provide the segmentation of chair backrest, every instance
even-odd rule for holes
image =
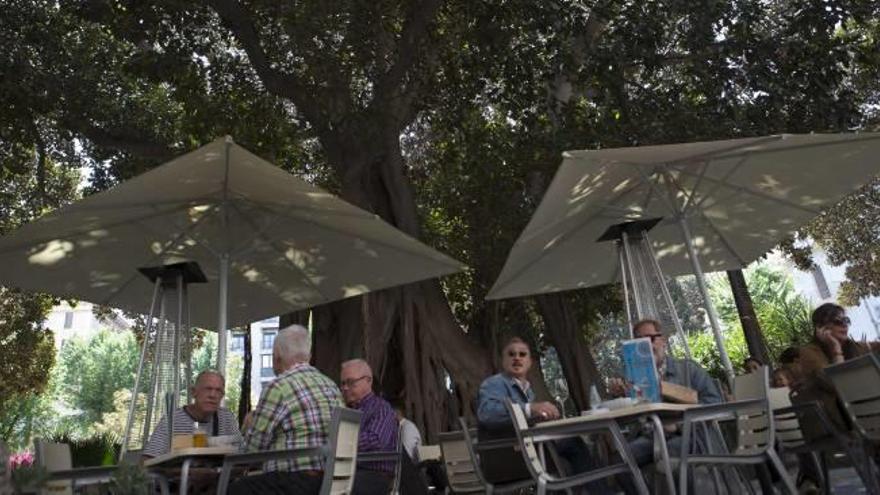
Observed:
[[[463,431],[453,431],[439,434],[439,443],[450,489],[455,493],[482,493],[486,491],[470,455]]]
[[[34,438],[35,456],[35,464],[44,468],[50,472],[72,469],[72,462],[69,444],[48,442],[38,438]],[[43,495],[68,495],[72,494],[72,484],[70,480],[63,480],[61,481],[52,481],[45,483],[40,493]]]
[[[515,404],[510,399],[506,399],[506,405],[512,420],[515,431],[524,455],[526,465],[535,480],[548,477],[534,441],[531,437],[523,436],[523,432],[529,428],[525,413],[520,404]]]
[[[748,408],[738,409],[737,414],[737,446],[736,453],[743,455],[759,454],[774,446],[774,426],[769,408],[768,393],[768,370],[767,366],[762,366],[753,373],[737,376],[734,380],[734,397],[736,401],[751,400],[759,399],[763,401],[760,405]]]
[[[800,448],[804,445],[806,440],[797,413],[790,411],[780,415],[779,410],[785,409],[791,407],[790,390],[787,386],[786,387],[770,388],[768,391],[768,397],[773,416],[776,438],[784,449]]]
[[[324,469],[324,477],[321,489],[321,495],[347,495],[352,493],[356,469],[358,441],[360,426],[361,412],[352,409],[342,408],[335,408],[332,414],[331,425],[327,447],[328,449]]]
[[[459,417],[459,422],[464,439],[466,449],[467,449],[469,457],[473,465],[474,472],[479,480],[483,485],[488,485],[485,477],[482,472],[480,464],[480,457],[475,448],[476,434],[476,430],[469,430],[466,419],[463,417]]]
[[[833,384],[847,412],[857,431],[866,438],[875,442],[880,441],[880,362],[872,353],[867,355],[825,368],[824,372]]]

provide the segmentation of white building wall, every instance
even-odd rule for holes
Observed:
[[[813,259],[827,285],[828,293],[824,294],[820,293],[820,285],[817,281],[817,277],[812,272],[799,270],[788,260],[781,261],[791,274],[794,280],[795,289],[809,299],[813,308],[827,302],[839,303],[837,299],[841,283],[846,280],[845,265],[837,266],[831,266],[825,253],[814,247],[813,252]],[[850,334],[853,339],[860,340],[865,339],[871,341],[880,339],[880,298],[876,297],[863,298],[858,306],[847,307],[847,314],[851,319]]]
[[[65,342],[75,336],[87,339],[96,334],[100,329],[105,328],[123,330],[130,328],[129,323],[120,317],[115,318],[111,321],[100,321],[93,315],[93,304],[81,301],[71,306],[65,300],[51,309],[43,325],[54,333],[56,350],[60,349]]]

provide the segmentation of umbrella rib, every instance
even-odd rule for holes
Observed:
[[[280,212],[263,204],[248,200],[244,200],[258,208],[264,210],[288,219],[310,224],[321,229],[346,236],[351,237],[351,233],[316,221],[312,219],[300,216],[295,214],[291,215],[290,212]],[[370,215],[371,219],[384,223],[404,237],[424,246],[442,257],[455,262],[460,267],[464,265],[453,259],[429,246],[423,244],[418,240],[384,221],[376,215]],[[396,251],[403,252],[417,256],[425,256],[424,252],[415,251],[404,247],[392,245],[379,239],[371,237],[364,237],[367,241]],[[446,261],[444,260],[432,259],[440,264]]]
[[[743,186],[735,185],[707,177],[706,180],[715,183],[721,182],[720,186],[725,186],[731,189],[735,190],[761,198],[786,206],[804,211],[816,215],[820,214],[821,212],[808,207],[779,198],[772,196],[772,195]],[[679,171],[684,175],[692,176],[695,174],[681,170]]]
[[[229,205],[235,210],[254,232],[261,239],[280,256],[301,275],[308,285],[326,301],[330,301],[334,299],[329,297],[315,284],[304,270],[295,264],[292,260],[288,259],[283,249],[280,249],[271,239],[267,237],[264,231],[253,224],[252,220],[240,210],[237,204],[233,202]]]
[[[36,244],[43,244],[54,241],[83,236],[95,230],[104,230],[119,226],[151,219],[183,209],[190,207],[188,206],[177,207],[161,210],[153,213],[133,218],[128,218],[113,222],[83,229],[66,232],[48,237],[18,243],[0,248],[0,254],[19,249],[30,247]]]
[[[217,208],[212,208],[210,212],[205,214],[194,222],[187,228],[175,235],[174,238],[164,244],[159,251],[147,259],[147,264],[163,255],[169,247],[177,242],[183,237],[188,235],[188,231],[191,231],[207,218],[219,211]],[[121,292],[137,278],[140,274],[135,271],[131,276],[115,289],[105,298],[100,303],[104,305],[109,305],[109,303],[115,296]],[[134,222],[140,223],[137,219]]]
[[[703,162],[699,176],[696,181],[693,187],[691,188],[690,193],[684,191],[687,197],[682,208],[682,212],[686,212],[694,199],[697,195],[697,191],[702,183],[702,181],[708,169],[708,161]]]
[[[731,176],[738,171],[748,157],[748,155],[743,155],[740,160],[723,175],[719,182],[716,181],[713,185],[712,189],[693,205],[687,204],[683,210],[683,214],[687,212],[689,208],[696,209],[701,207],[711,198],[715,195],[717,191],[723,187]],[[676,168],[680,173],[684,173],[684,168]],[[694,188],[694,195],[696,195],[696,191],[697,185]],[[708,161],[707,163],[706,170],[708,170]],[[704,177],[701,177],[700,180],[701,182]]]

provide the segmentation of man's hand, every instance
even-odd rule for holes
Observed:
[[[623,397],[627,395],[627,391],[628,387],[624,380],[620,378],[611,378],[608,383],[608,393],[613,397]]]
[[[824,326],[816,329],[815,334],[816,338],[828,347],[832,353],[832,362],[837,363],[843,361],[843,356],[842,347],[839,341],[833,336],[831,328],[828,326]]]
[[[560,414],[556,406],[549,402],[534,402],[530,404],[531,417],[537,421],[544,421],[558,419]]]

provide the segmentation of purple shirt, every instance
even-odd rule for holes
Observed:
[[[397,451],[398,421],[394,411],[388,402],[372,393],[370,393],[351,407],[362,412],[362,417],[359,435],[358,452],[370,452],[374,451],[393,452]],[[363,469],[393,473],[395,468],[395,462],[371,462],[369,463],[359,463],[359,467]]]

